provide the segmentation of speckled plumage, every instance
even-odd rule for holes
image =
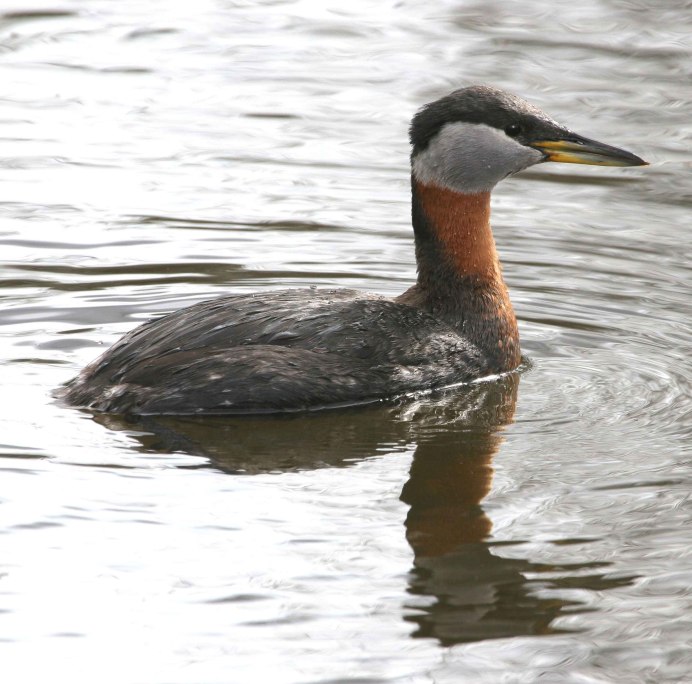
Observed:
[[[172,413],[220,413],[298,410],[340,404],[352,404],[407,392],[413,389],[433,388],[477,378],[487,365],[482,353],[444,322],[419,309],[355,290],[313,290],[297,289],[251,295],[231,295],[188,307],[143,325],[127,335],[81,373],[67,389],[67,401],[99,411],[141,414]]]

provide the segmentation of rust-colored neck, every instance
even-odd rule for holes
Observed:
[[[414,178],[412,184],[412,218],[415,235],[418,270],[418,283],[399,297],[399,301],[422,308],[449,323],[486,355],[489,372],[502,372],[516,368],[520,362],[517,322],[502,275],[501,268],[490,224],[490,193],[464,194],[447,188],[420,183]]]
[[[490,224],[490,191],[474,194],[465,194],[437,186],[417,183],[416,188],[420,207],[434,236],[439,242],[445,257],[456,273],[463,276],[471,276],[486,280],[501,279],[499,260]]]

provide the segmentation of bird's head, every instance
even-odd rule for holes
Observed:
[[[536,107],[517,97],[497,89],[485,86],[470,86],[456,91],[423,107],[413,118],[410,129],[413,177],[418,181],[466,193],[488,192],[502,179],[535,164],[547,161],[612,166],[635,166],[648,164],[644,160],[624,150],[580,136],[555,121]]]

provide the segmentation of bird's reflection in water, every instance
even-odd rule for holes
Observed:
[[[460,419],[455,420],[449,412],[452,406],[445,406],[437,425],[426,424],[419,434],[409,479],[404,486],[401,499],[411,506],[406,521],[407,539],[414,552],[414,561],[409,590],[411,594],[433,598],[406,617],[418,626],[414,637],[435,637],[445,644],[549,632],[551,621],[569,608],[567,601],[532,597],[524,571],[535,572],[540,568],[529,560],[504,558],[487,541],[493,525],[480,503],[491,490],[493,476],[492,459],[502,443],[502,428],[512,421],[517,398],[518,376],[513,375],[501,382],[475,387],[467,397],[469,401]]]
[[[415,555],[408,589],[413,598],[404,608],[405,619],[416,625],[412,636],[434,638],[444,645],[495,638],[556,633],[552,623],[560,616],[585,610],[581,604],[560,597],[560,589],[604,590],[632,582],[632,578],[610,578],[596,571],[608,563],[546,565],[520,556],[521,542],[513,544],[511,558],[502,555],[503,544],[489,540],[492,523],[480,504],[492,487],[492,460],[501,445],[503,428],[513,420],[520,375],[514,373],[495,382],[470,385],[440,397],[393,405],[277,417],[148,417],[132,422],[112,416],[95,418],[110,428],[128,430],[139,442],[141,451],[152,453],[176,451],[208,458],[215,467],[231,474],[250,474],[347,466],[360,459],[416,445],[408,481],[404,484],[401,499],[411,507],[405,522],[407,539]]]

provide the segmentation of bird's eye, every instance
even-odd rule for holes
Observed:
[[[505,127],[504,131],[507,135],[511,137],[515,137],[519,135],[522,131],[522,127],[516,123],[512,123]]]

